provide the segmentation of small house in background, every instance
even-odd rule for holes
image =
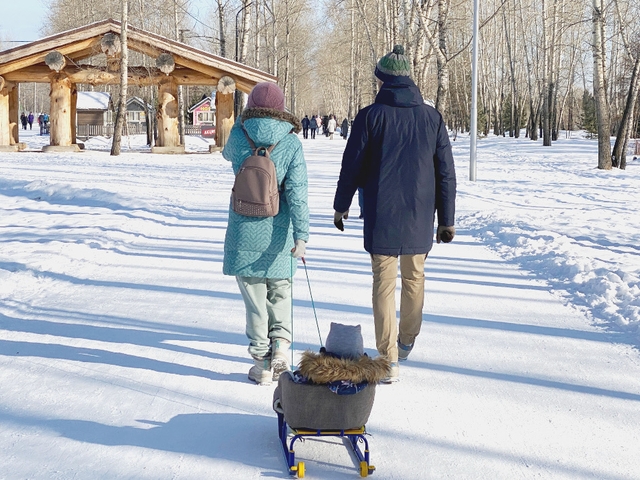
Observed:
[[[78,126],[83,125],[106,125],[110,122],[109,114],[111,103],[111,95],[107,92],[81,92],[77,92],[76,113],[76,123]]]
[[[145,104],[144,100],[138,97],[130,97],[127,101],[127,123],[130,125],[146,125],[146,115]],[[152,106],[147,104],[147,108],[151,113],[153,110]]]
[[[147,125],[146,126],[147,114],[145,110],[145,101],[138,97],[129,97],[127,101],[127,134],[131,135],[138,134],[142,134],[146,133]],[[153,119],[154,111],[153,106],[147,103],[147,110]]]
[[[188,112],[193,114],[193,126],[199,126],[203,125],[210,126],[215,125],[215,108],[212,104],[212,100],[209,96],[204,98],[189,108]]]
[[[215,127],[216,112],[215,107],[212,103],[212,98],[209,96],[202,99],[188,109],[188,112],[192,114],[193,120],[193,125],[196,129],[200,129],[199,134],[205,138],[215,138],[216,132],[216,125]]]

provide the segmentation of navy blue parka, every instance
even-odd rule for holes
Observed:
[[[382,86],[376,97],[375,103],[364,108],[357,114],[343,156],[341,170],[334,200],[334,209],[339,212],[347,212],[358,187],[363,187],[364,199],[364,249],[371,254],[396,255],[427,254],[433,246],[435,212],[440,226],[454,226],[456,186],[455,168],[447,130],[441,115],[436,109],[424,103],[421,93],[409,76],[389,77]]]

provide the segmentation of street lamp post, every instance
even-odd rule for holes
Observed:
[[[477,70],[478,56],[478,32],[479,0],[474,0],[473,34],[472,57],[472,92],[471,108],[470,131],[470,162],[469,181],[476,181],[477,167],[476,157],[477,131],[477,94],[478,74]]]

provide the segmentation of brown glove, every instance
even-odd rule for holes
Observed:
[[[437,231],[436,237],[437,243],[443,242],[444,243],[448,243],[452,241],[455,235],[455,227],[451,226],[438,226]]]

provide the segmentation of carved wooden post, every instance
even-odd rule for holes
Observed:
[[[13,145],[20,145],[22,148],[27,146],[19,143],[19,86],[15,85],[9,92],[9,117],[10,139],[10,143]]]
[[[0,79],[0,147],[8,148],[11,145],[9,103],[9,87],[2,76]]]
[[[56,74],[52,76],[50,96],[50,146],[72,146],[71,121],[71,81],[64,75]]]
[[[216,112],[216,147],[222,148],[226,145],[230,132],[235,120],[234,115],[234,93],[236,89],[235,82],[231,77],[223,76],[218,83],[215,100]]]
[[[70,109],[71,138],[71,144],[77,144],[76,134],[77,134],[77,89],[75,84],[72,84],[71,88]]]
[[[180,144],[179,141],[178,118],[178,91],[177,84],[172,76],[168,76],[160,80],[158,95],[158,108],[157,112],[158,130],[158,147],[165,147],[166,153],[178,153]],[[159,154],[163,151],[160,149],[156,149]]]

